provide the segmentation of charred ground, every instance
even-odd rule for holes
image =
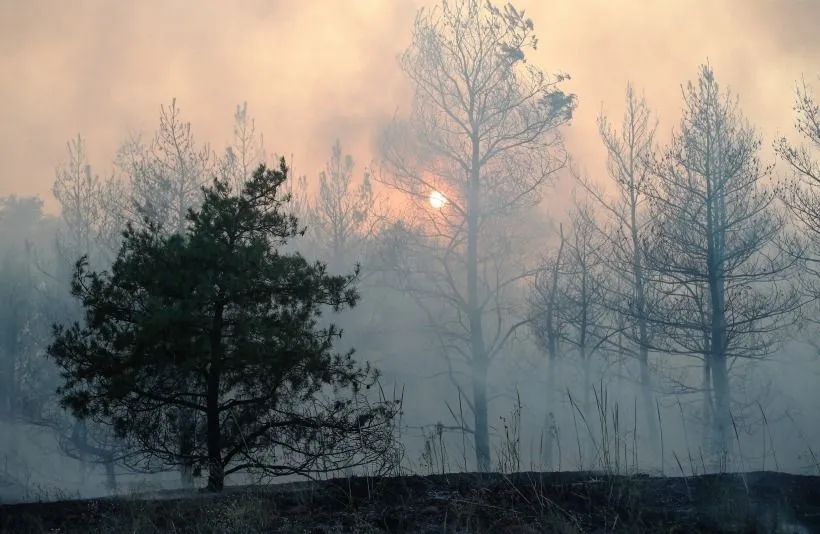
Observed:
[[[614,476],[591,473],[529,473],[506,474],[457,474],[375,478],[357,477],[263,487],[230,487],[220,494],[181,495],[172,493],[135,497],[34,503],[0,506],[0,531],[18,533],[156,533],[163,532],[188,533],[303,533],[382,532],[400,533],[483,532],[672,532],[691,533],[756,532],[809,533],[820,532],[820,478],[767,472],[689,477]]]

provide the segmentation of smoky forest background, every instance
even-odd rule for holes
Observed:
[[[709,51],[663,82],[664,114],[625,67],[611,101],[589,100],[571,62],[556,64],[535,36],[550,33],[555,21],[512,4],[446,0],[423,7],[408,2],[397,50],[380,68],[397,70],[397,82],[372,80],[379,93],[402,95],[370,128],[367,143],[334,119],[320,151],[287,142],[291,124],[311,120],[331,103],[312,109],[293,96],[293,111],[272,117],[265,103],[239,97],[235,108],[207,104],[194,113],[176,91],[150,100],[154,113],[128,125],[60,139],[60,158],[37,157],[43,176],[7,167],[0,204],[0,501],[73,495],[94,496],[151,488],[187,488],[360,474],[431,474],[448,472],[593,471],[678,475],[759,470],[820,475],[820,372],[818,318],[820,287],[820,83],[808,62],[770,105],[792,128],[776,132],[757,128],[742,88],[727,82]],[[219,133],[197,125],[218,115],[233,124]],[[123,121],[92,109],[96,121]],[[25,182],[50,185],[29,194]],[[319,75],[314,84],[345,83]],[[276,84],[274,71],[260,83]]]

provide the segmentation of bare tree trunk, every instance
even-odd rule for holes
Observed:
[[[639,334],[638,360],[640,371],[640,385],[646,423],[650,446],[653,453],[660,454],[658,422],[656,418],[651,374],[649,366],[649,339],[645,298],[645,291],[643,267],[639,257],[638,248],[634,252],[635,259],[634,264],[634,273],[636,284],[637,304],[638,308],[637,319]],[[633,229],[633,246],[639,246],[639,237]],[[632,227],[635,228],[635,222]]]
[[[649,337],[646,298],[646,280],[643,262],[641,256],[642,247],[641,238],[638,231],[639,221],[637,210],[638,202],[638,191],[633,177],[629,190],[630,207],[633,274],[637,313],[637,324],[639,332],[638,347],[638,359],[640,371],[640,385],[646,421],[652,452],[660,454],[658,425],[655,417],[654,402],[651,375],[649,367],[649,351],[650,341]]]
[[[582,363],[583,382],[582,413],[586,423],[581,427],[586,429],[587,437],[585,451],[585,458],[583,458],[583,465],[588,468],[593,468],[592,462],[594,462],[595,454],[595,426],[598,422],[593,415],[591,404],[592,389],[591,364],[590,358],[585,347],[580,347]]]
[[[13,415],[13,400],[15,385],[17,380],[15,376],[15,364],[16,356],[10,339],[13,333],[9,332],[7,335],[5,351],[0,352],[0,413],[11,418]],[[11,325],[7,329],[12,330]],[[15,337],[17,332],[14,332]]]
[[[79,467],[81,482],[83,485],[87,483],[87,476],[91,469],[87,457],[88,442],[87,437],[87,426],[85,421],[77,419],[72,430],[72,440],[78,452],[78,459],[80,463]]]
[[[733,451],[732,442],[730,438],[732,422],[730,407],[730,389],[727,364],[725,356],[712,363],[712,375],[714,394],[715,417],[714,417],[716,453],[721,464],[721,466],[725,466],[729,456]]]
[[[547,390],[545,397],[546,404],[545,417],[545,432],[543,449],[542,453],[543,457],[544,469],[555,471],[554,446],[558,438],[558,429],[554,414],[556,410],[557,397],[555,388],[556,378],[559,370],[558,347],[559,328],[557,322],[557,315],[556,310],[559,279],[565,242],[562,224],[559,224],[559,235],[560,243],[552,269],[546,303],[544,331],[548,361]]]
[[[720,462],[724,465],[730,451],[729,428],[731,420],[730,409],[730,390],[726,357],[727,349],[726,301],[725,274],[726,264],[725,235],[729,226],[726,221],[725,204],[726,187],[717,169],[708,173],[706,183],[707,199],[707,220],[711,228],[707,240],[707,248],[709,256],[708,269],[708,277],[711,312],[711,342],[710,361],[712,382],[714,393],[714,416],[716,453]]]
[[[659,453],[659,431],[656,410],[654,410],[654,396],[652,390],[652,384],[651,375],[648,362],[648,351],[645,347],[640,349],[639,356],[640,375],[642,399],[646,421],[650,445],[655,453]]]
[[[221,453],[222,437],[219,416],[220,375],[221,371],[220,366],[223,320],[223,307],[217,307],[211,332],[210,341],[211,362],[208,373],[207,394],[207,434],[208,468],[209,473],[207,486],[209,491],[221,491],[224,486],[224,468]]]
[[[475,410],[475,439],[477,470],[480,472],[489,472],[491,468],[488,417],[487,384],[487,368],[486,363],[482,364],[478,362],[473,362],[473,399]]]
[[[557,436],[557,427],[554,414],[556,409],[555,404],[556,399],[555,388],[557,369],[557,356],[554,352],[550,352],[547,379],[547,390],[545,395],[546,405],[545,420],[542,456],[543,462],[543,468],[548,471],[555,471],[554,447]]]
[[[182,488],[189,489],[194,488],[194,472],[192,463],[189,457],[193,454],[194,444],[193,425],[192,423],[193,417],[189,410],[181,408],[177,419],[179,435],[180,473],[180,483]]]
[[[116,494],[118,487],[116,478],[115,463],[112,454],[105,459],[104,465],[106,474],[106,486],[111,494]]]
[[[702,373],[702,394],[703,398],[702,415],[702,449],[706,454],[710,454],[713,450],[712,441],[714,431],[713,420],[713,408],[711,370],[710,361],[708,357],[704,358]]]
[[[468,185],[468,235],[467,258],[467,280],[468,306],[470,318],[470,333],[472,353],[474,420],[476,463],[478,472],[489,472],[491,467],[488,415],[487,382],[488,361],[483,335],[482,314],[479,306],[478,285],[478,262],[479,204],[480,156],[478,139],[474,137],[470,181]]]

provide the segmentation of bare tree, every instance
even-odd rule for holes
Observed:
[[[59,241],[59,247],[66,256],[67,264],[71,264],[82,255],[86,255],[96,264],[100,235],[103,231],[101,223],[105,209],[104,199],[101,194],[102,186],[100,178],[94,174],[88,161],[85,140],[79,135],[67,143],[68,161],[57,169],[52,191],[61,208],[61,214],[64,224],[64,231]]]
[[[563,264],[556,296],[560,304],[557,308],[559,323],[563,325],[559,338],[567,347],[567,351],[574,354],[580,360],[583,381],[580,411],[588,433],[586,460],[592,461],[594,438],[594,415],[591,401],[593,389],[593,359],[603,353],[615,333],[609,322],[609,311],[604,304],[607,297],[607,279],[603,268],[606,242],[598,231],[587,201],[576,201],[571,217],[571,231],[564,245],[566,257]]]
[[[255,120],[248,113],[248,106],[246,102],[237,106],[234,114],[233,137],[231,144],[225,149],[225,153],[219,162],[222,176],[231,186],[233,190],[240,190],[244,183],[251,178],[253,173],[260,164],[267,163],[268,155],[264,145],[264,138],[262,134],[257,132]]]
[[[285,184],[283,184],[283,190],[290,199],[289,203],[291,212],[301,220],[305,221],[309,219],[311,214],[310,212],[311,198],[308,183],[308,178],[306,174],[299,174],[294,171],[294,156],[291,154],[288,166],[291,171]]]
[[[117,164],[125,174],[129,183],[131,206],[124,206],[130,213],[129,219],[139,223],[145,217],[161,225],[169,233],[184,233],[186,228],[186,217],[188,209],[197,205],[201,196],[201,187],[209,183],[213,176],[213,155],[208,145],[198,146],[194,138],[190,122],[183,122],[175,98],[169,106],[161,106],[159,127],[151,143],[146,145],[140,137],[134,137],[122,145],[118,153]]]
[[[396,120],[383,134],[382,153],[386,169],[381,181],[415,201],[419,211],[412,216],[425,219],[426,230],[441,243],[437,255],[446,279],[439,296],[451,305],[454,315],[461,318],[465,357],[471,371],[477,469],[490,470],[490,454],[487,391],[487,374],[493,355],[498,354],[517,326],[500,315],[490,322],[490,306],[521,274],[495,280],[503,250],[491,250],[489,226],[503,226],[504,218],[538,202],[540,190],[566,162],[559,127],[569,121],[576,100],[557,87],[567,76],[550,77],[525,61],[525,51],[536,46],[533,22],[509,3],[502,8],[475,0],[443,0],[437,9],[418,11],[411,44],[400,60],[400,65],[415,86],[412,114],[406,122]],[[489,323],[498,326],[498,337],[484,331]],[[418,205],[429,198],[435,210]]]
[[[651,280],[665,295],[652,320],[663,328],[664,349],[670,354],[695,356],[702,359],[706,449],[713,460],[724,461],[731,449],[732,407],[731,372],[738,359],[759,359],[771,354],[780,340],[778,334],[793,318],[801,300],[788,282],[793,262],[777,249],[787,223],[776,203],[776,192],[766,182],[772,168],[759,163],[760,140],[737,107],[737,100],[728,92],[722,94],[711,68],[707,64],[700,69],[697,82],[685,86],[683,119],[662,159],[654,167],[652,185],[648,190],[653,226],[648,253]]]
[[[336,140],[331,151],[331,156],[324,171],[319,174],[319,189],[317,198],[311,206],[308,224],[312,226],[311,232],[322,248],[326,250],[331,259],[330,265],[336,267],[347,263],[355,253],[360,252],[363,245],[373,234],[374,225],[373,212],[376,197],[372,186],[370,174],[367,170],[359,181],[354,176],[355,163],[351,155],[343,153],[340,141]]]
[[[554,448],[558,438],[558,429],[555,417],[557,399],[555,381],[558,370],[560,343],[563,333],[562,315],[559,308],[563,304],[559,294],[561,278],[565,260],[564,255],[565,241],[563,225],[559,223],[559,245],[553,258],[543,260],[543,269],[535,274],[529,299],[530,311],[530,328],[540,349],[546,353],[548,360],[545,419],[543,442],[541,454],[544,466],[548,471],[555,468]]]
[[[610,250],[606,264],[620,280],[621,284],[610,285],[610,294],[606,300],[613,308],[613,312],[629,322],[632,328],[624,329],[624,336],[632,343],[639,368],[639,381],[647,430],[652,448],[658,449],[658,427],[656,418],[649,358],[652,341],[649,319],[652,297],[644,262],[644,241],[650,221],[647,212],[645,188],[649,179],[655,132],[657,125],[645,100],[637,96],[632,85],[628,83],[625,96],[625,110],[619,132],[602,113],[598,119],[599,133],[608,154],[608,173],[614,188],[608,186],[605,191],[614,190],[614,194],[607,194],[586,179],[580,180],[581,184],[603,210],[607,224],[599,230],[607,239]],[[615,294],[617,287],[623,287],[625,291]]]
[[[24,418],[31,409],[31,403],[40,397],[38,374],[42,370],[36,366],[37,352],[47,329],[40,317],[45,303],[38,286],[42,280],[35,268],[33,246],[38,239],[34,236],[44,225],[43,203],[39,198],[10,196],[0,200],[0,218],[3,222],[0,228],[0,416],[7,419]]]
[[[811,299],[820,299],[820,287],[817,282],[820,277],[820,166],[814,152],[820,150],[820,108],[811,89],[804,80],[796,91],[794,109],[796,114],[795,128],[806,144],[795,145],[783,136],[775,142],[775,152],[789,167],[792,173],[791,178],[783,189],[781,196],[794,218],[794,222],[801,232],[803,239],[791,242],[794,246],[789,248],[791,255],[801,258],[804,273],[808,275],[804,279],[806,291]]]

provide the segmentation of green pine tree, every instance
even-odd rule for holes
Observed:
[[[331,471],[384,460],[394,443],[392,422],[399,405],[382,397],[370,403],[365,393],[378,379],[378,371],[355,363],[352,352],[338,353],[332,345],[342,332],[333,325],[319,326],[322,309],[338,311],[355,305],[360,297],[354,285],[359,271],[345,276],[331,276],[323,262],[310,263],[299,254],[283,253],[281,246],[304,233],[295,217],[283,211],[289,196],[279,196],[288,171],[283,160],[278,171],[260,166],[238,194],[233,193],[227,181],[216,180],[205,189],[202,207],[188,211],[186,234],[168,234],[149,220],[143,230],[128,224],[120,251],[110,271],[91,272],[84,258],[77,263],[71,292],[85,307],[85,324],[56,325],[48,354],[62,369],[64,382],[58,390],[62,404],[80,418],[90,418],[113,425],[117,435],[132,442],[143,453],[146,463],[158,460],[170,466],[186,461],[208,469],[208,489],[222,490],[225,476],[243,470],[275,475]],[[190,458],[180,458],[175,415],[182,409],[196,413],[197,424]]]

